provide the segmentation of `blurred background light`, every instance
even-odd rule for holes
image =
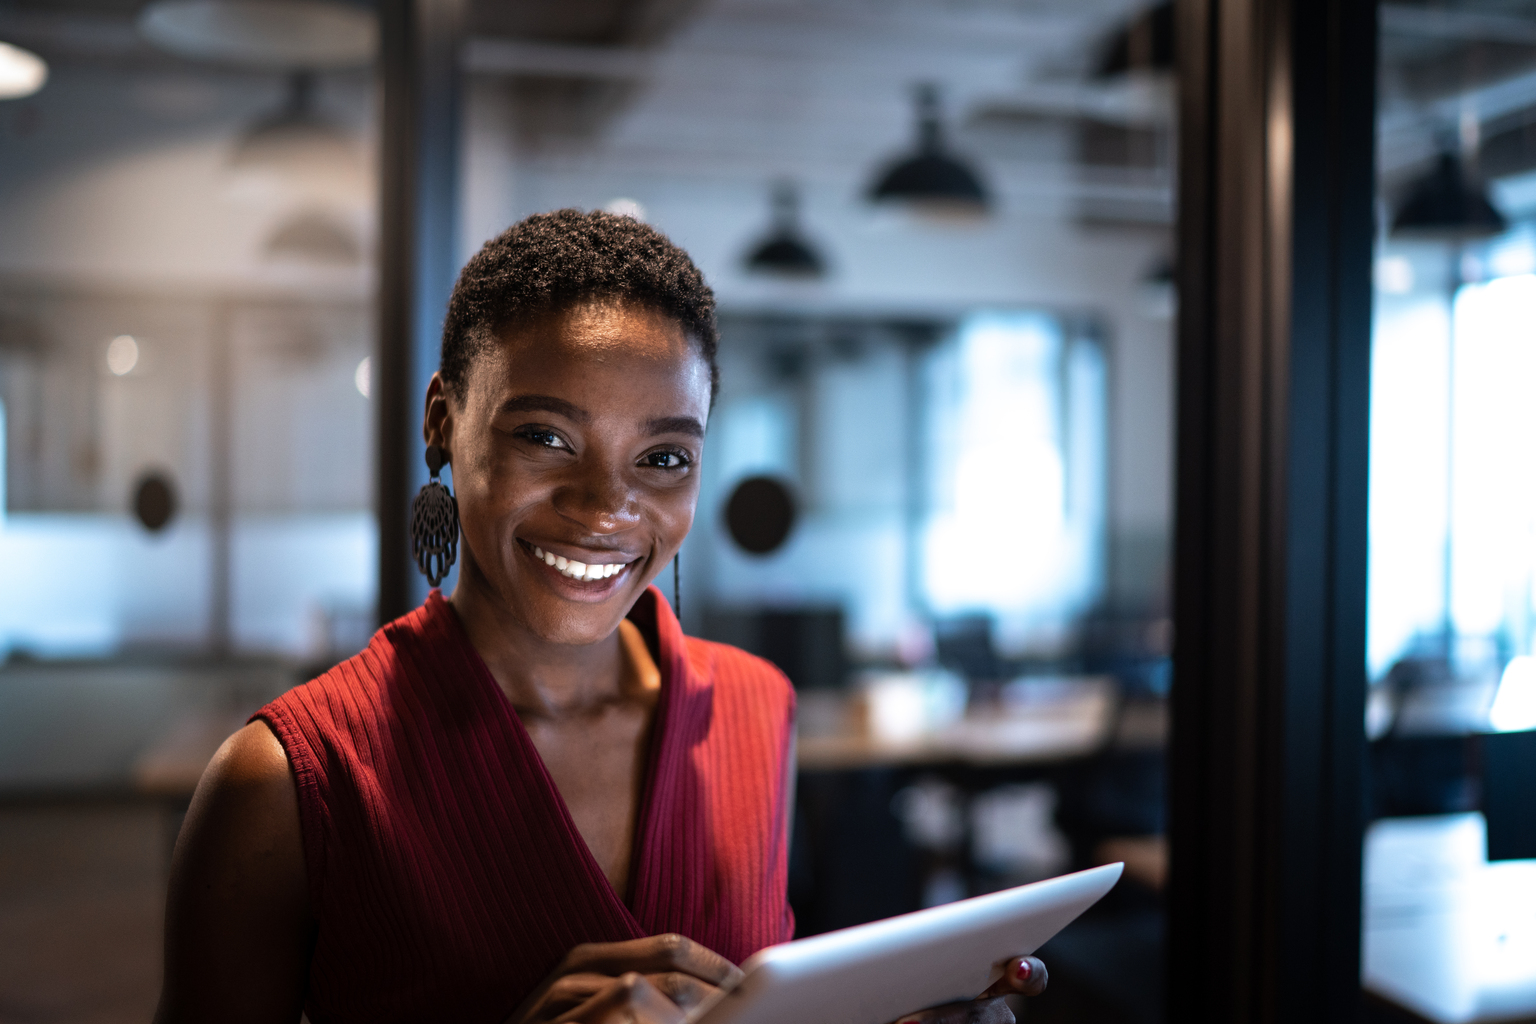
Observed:
[[[1377,260],[1375,269],[1376,285],[1382,292],[1392,295],[1403,295],[1412,291],[1415,281],[1415,276],[1411,262],[1403,256],[1384,256]]]
[[[1489,713],[1490,726],[1497,732],[1509,732],[1536,729],[1536,657],[1520,656],[1511,660],[1503,672],[1495,698]]]
[[[116,376],[124,376],[133,370],[139,360],[139,349],[135,339],[128,335],[122,335],[113,339],[108,346],[106,359],[109,370]]]
[[[603,208],[606,212],[619,216],[627,216],[644,223],[647,218],[647,212],[643,204],[632,198],[620,196],[607,201]]]
[[[351,4],[310,0],[156,0],[143,8],[138,20],[139,30],[151,43],[178,56],[199,60],[279,68],[352,68],[372,61],[378,47],[377,18],[367,10]]]
[[[354,383],[357,390],[364,398],[369,398],[371,394],[371,357],[365,356],[357,365],[354,375]]]
[[[46,63],[34,53],[8,43],[0,42],[0,99],[15,99],[32,95],[42,88],[48,78],[48,68]]]

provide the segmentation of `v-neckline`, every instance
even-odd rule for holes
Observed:
[[[660,675],[660,690],[649,733],[649,741],[631,845],[630,864],[625,893],[619,893],[598,862],[515,707],[495,679],[470,638],[452,603],[436,591],[432,592],[443,605],[479,679],[480,684],[498,709],[513,741],[535,772],[545,799],[551,802],[566,830],[570,842],[590,878],[643,936],[648,932],[634,909],[643,875],[648,867],[649,836],[656,803],[655,786],[667,733],[666,724],[675,682],[668,670],[669,659],[662,656],[660,636],[649,636],[642,621],[636,623]],[[648,589],[636,604],[655,598]]]

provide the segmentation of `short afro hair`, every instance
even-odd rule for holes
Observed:
[[[699,344],[711,374],[711,404],[718,386],[716,356],[718,337],[713,293],[688,255],[661,233],[632,217],[569,208],[527,217],[487,243],[462,269],[451,295],[442,338],[440,372],[448,390],[461,396],[472,362],[496,334],[515,323],[590,300],[614,300],[647,306],[677,321],[687,335]]]

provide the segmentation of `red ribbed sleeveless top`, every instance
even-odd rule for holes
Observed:
[[[686,935],[737,962],[793,933],[787,901],[786,771],[795,700],[784,675],[760,659],[726,646],[685,637],[664,598],[652,587],[628,615],[646,638],[662,678],[633,850],[629,894],[616,893],[588,849],[518,717],[476,652],[451,606],[434,590],[422,607],[378,631],[363,652],[258,711],[285,747],[297,784],[308,879],[318,926],[305,1011],[315,1024],[441,1021],[496,1024],[513,1011],[574,945],[591,941],[618,941],[671,931]]]

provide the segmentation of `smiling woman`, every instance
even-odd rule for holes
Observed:
[[[552,1022],[682,1024],[685,1011],[740,975],[734,964],[793,933],[786,888],[794,700],[787,679],[769,664],[733,648],[686,637],[652,580],[674,556],[692,524],[715,375],[713,297],[686,254],[632,218],[563,211],[527,219],[487,245],[464,269],[448,311],[441,368],[426,394],[424,440],[454,467],[463,562],[451,600],[434,590],[422,607],[380,630],[364,652],[268,705],[220,751],[201,781],[176,849],[167,918],[166,974],[158,1021],[357,1021]],[[931,1019],[1011,1020],[1000,998],[929,1013]],[[1010,992],[1043,988],[1044,970],[1032,961],[999,982]]]

